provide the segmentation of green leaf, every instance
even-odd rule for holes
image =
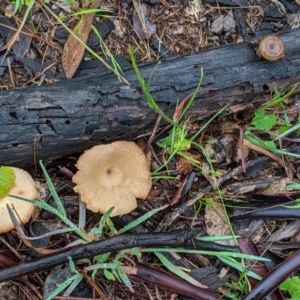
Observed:
[[[269,130],[273,128],[275,126],[276,122],[276,116],[274,115],[266,115],[266,113],[265,109],[259,109],[255,112],[255,116],[253,118],[251,123],[257,128],[255,129],[265,130]]]
[[[267,149],[270,149],[268,150],[272,151],[277,149],[276,144],[272,141],[265,141],[264,143]]]
[[[99,226],[97,227],[92,228],[91,231],[94,234],[100,239],[102,235],[103,229],[106,223],[107,222],[108,222],[109,217],[114,208],[115,207],[110,207],[101,218],[99,222]]]
[[[300,293],[300,279],[298,276],[294,276],[287,279],[281,284],[280,285],[280,290],[285,292],[289,293],[293,300],[299,299]]]
[[[2,198],[4,197],[9,193],[10,189],[14,186],[15,182],[15,175],[14,171],[11,167],[7,166],[1,166],[0,169],[0,198]]]
[[[288,189],[292,189],[296,190],[299,189],[300,191],[300,184],[296,182],[289,182],[291,183],[287,183],[286,186]]]
[[[106,269],[104,269],[104,275],[106,278],[107,279],[111,281],[115,281],[116,279],[113,273]]]
[[[132,289],[132,285],[130,280],[126,273],[121,266],[121,265],[118,264],[116,270],[118,275],[120,279],[127,287],[127,288]]]

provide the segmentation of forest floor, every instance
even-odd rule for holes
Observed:
[[[208,239],[201,241],[201,252],[183,251],[181,246],[166,253],[160,249],[143,251],[139,245],[129,251],[121,251],[117,248],[109,254],[83,260],[76,265],[78,273],[74,272],[72,263],[30,274],[0,285],[0,299],[52,299],[52,295],[64,284],[66,288],[53,299],[239,299],[247,296],[257,286],[260,277],[268,278],[270,271],[281,262],[292,261],[291,253],[299,247],[300,223],[298,219],[299,177],[299,99],[293,96],[293,87],[285,91],[274,91],[268,105],[241,117],[237,115],[213,120],[208,124],[186,120],[174,127],[170,126],[161,132],[154,131],[150,141],[143,137],[137,141],[149,159],[152,181],[152,187],[145,201],[139,203],[137,209],[132,213],[103,221],[103,232],[99,233],[99,214],[87,211],[85,229],[91,239],[101,239],[116,236],[121,229],[145,214],[155,210],[155,214],[128,231],[132,234],[173,232],[180,229],[179,236],[195,231]],[[300,7],[296,1],[238,0],[201,1],[173,0],[123,0],[119,1],[100,1],[100,6],[106,11],[91,17],[101,39],[91,28],[80,25],[81,33],[87,31],[86,44],[115,71],[129,61],[128,49],[137,49],[136,58],[139,64],[192,54],[228,44],[249,43],[266,35],[292,30],[300,26]],[[54,83],[72,77],[77,77],[105,67],[90,51],[83,51],[81,59],[69,61],[64,57],[71,57],[85,48],[67,46],[69,33],[40,0],[36,1],[26,17],[26,5],[14,13],[10,1],[3,0],[0,5],[0,91],[9,89]],[[79,237],[73,232],[58,233],[64,225],[62,221],[47,210],[39,210],[30,222],[23,227],[29,237],[44,235],[41,239],[33,240],[23,238],[17,229],[0,236],[0,269],[42,256],[56,251],[78,244]],[[79,198],[73,189],[72,177],[76,170],[77,153],[45,164],[69,220],[76,224],[78,220]],[[47,5],[70,29],[75,27],[80,17],[71,14],[82,10],[83,2],[51,1]],[[287,299],[298,295],[300,278],[296,276],[296,293],[291,282],[277,290],[278,284],[273,286],[268,283],[267,289],[273,290],[272,299]],[[38,165],[29,170],[40,186],[41,199],[55,207],[55,203]],[[269,258],[268,263],[255,261],[250,255],[261,257],[263,253]],[[231,256],[228,252],[245,254],[241,259]],[[203,296],[203,288],[211,292],[211,296]],[[93,266],[100,268],[96,275],[91,272]],[[284,271],[282,281],[292,274]],[[173,116],[181,112],[179,107]],[[172,273],[181,280],[173,279]]]

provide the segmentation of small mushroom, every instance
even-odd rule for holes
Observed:
[[[32,200],[36,200],[38,197],[38,192],[34,181],[28,172],[25,171],[25,170],[13,167],[8,167],[13,170],[15,176],[14,181],[14,185],[5,195],[0,198],[0,219],[1,217],[0,226],[0,233],[4,233],[14,229],[14,225],[11,219],[7,209],[6,205],[8,205],[12,208],[16,215],[16,219],[17,219],[19,223],[27,223],[35,211],[35,207],[32,203],[26,202],[9,196],[18,196],[24,198]]]
[[[266,60],[271,61],[275,61],[280,59],[284,57],[285,51],[285,45],[283,41],[279,36],[275,35],[268,35],[264,37],[263,37],[259,43],[259,45],[257,51],[259,56]]]
[[[75,184],[74,191],[80,194],[82,202],[87,204],[88,209],[95,212],[105,213],[109,208],[114,207],[110,217],[129,213],[137,207],[137,203],[136,198],[145,199],[147,196],[151,187],[151,180],[149,170],[149,165],[145,156],[141,149],[133,142],[123,141],[119,141],[109,144],[95,146],[83,153],[78,160],[76,166],[79,169],[72,179]]]

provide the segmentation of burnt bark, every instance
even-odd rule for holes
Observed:
[[[1,121],[0,144],[0,164],[24,166],[32,164],[34,155],[37,159],[53,159],[81,151],[95,144],[124,139],[132,139],[142,134],[150,132],[158,116],[148,106],[136,78],[134,71],[131,69],[124,72],[130,85],[123,84],[111,73],[94,74],[69,80],[50,85],[5,91],[0,93],[0,113]],[[168,115],[172,115],[177,102],[194,91],[199,81],[200,68],[203,67],[205,76],[202,84],[203,90],[197,96],[189,114],[198,119],[209,117],[229,103],[226,114],[254,108],[270,99],[270,92],[273,86],[288,87],[300,79],[300,30],[295,30],[281,35],[286,45],[286,54],[284,59],[272,63],[260,60],[252,47],[247,44],[230,45],[204,51],[194,55],[170,59],[159,63],[155,62],[140,67],[141,73],[147,81],[151,77],[151,92],[157,103]]]

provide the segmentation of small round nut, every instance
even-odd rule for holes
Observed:
[[[264,37],[263,37],[259,43],[258,52],[259,56],[266,60],[271,61],[275,61],[280,59],[284,57],[285,50],[285,46],[283,40],[279,37],[276,35],[268,35]]]

